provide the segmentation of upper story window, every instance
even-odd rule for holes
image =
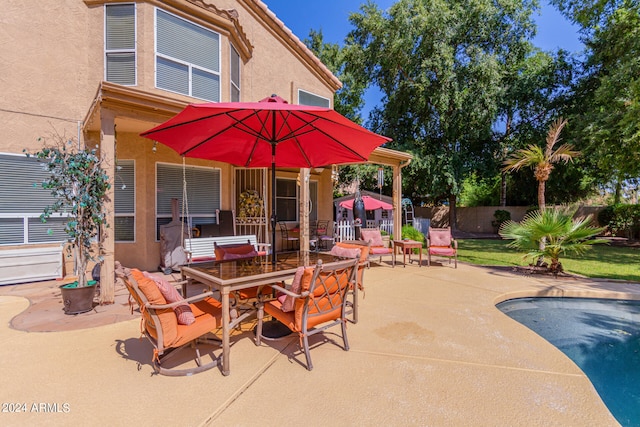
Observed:
[[[231,102],[240,102],[240,57],[236,49],[231,45],[230,48],[230,97]]]
[[[220,102],[220,35],[205,28],[156,8],[156,87],[162,89],[210,101]]]
[[[136,85],[136,43],[135,20],[136,13],[135,4],[120,3],[105,5],[105,80],[111,82],[126,85]]]
[[[330,99],[322,97],[306,91],[299,89],[298,92],[298,104],[301,105],[314,106],[330,108]]]

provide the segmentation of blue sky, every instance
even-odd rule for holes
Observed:
[[[283,21],[288,28],[302,40],[308,36],[310,29],[322,30],[326,42],[337,43],[341,44],[347,34],[352,28],[348,20],[349,13],[360,11],[359,7],[366,0],[304,0],[300,1],[286,0],[263,0],[266,5]],[[579,40],[576,27],[566,20],[552,7],[543,0],[541,0],[542,7],[541,14],[535,17],[538,27],[537,35],[533,44],[544,50],[551,51],[562,48],[572,52],[580,51],[583,47]],[[380,96],[373,90],[367,94],[363,117],[367,116],[366,112],[371,109]],[[378,0],[374,2],[382,9],[386,9],[393,4],[395,0]]]
[[[300,39],[307,38],[310,29],[322,29],[326,42],[341,43],[351,28],[348,18],[350,13],[359,11],[359,7],[366,0],[305,0],[301,1],[283,0],[262,0]],[[558,46],[570,51],[579,50],[582,46],[579,41],[576,30],[577,28],[567,21],[552,7],[542,0],[542,8],[541,15],[535,17],[538,25],[538,34],[535,40],[536,45],[545,50],[555,50]],[[393,4],[395,0],[378,0],[374,2],[382,9],[386,9]]]

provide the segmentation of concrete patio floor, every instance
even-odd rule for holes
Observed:
[[[517,275],[506,271],[459,264],[457,270],[445,262],[430,267],[374,265],[365,272],[366,295],[360,299],[360,322],[347,328],[351,350],[345,353],[337,343],[342,342],[331,330],[317,336],[311,352],[315,370],[306,371],[296,336],[255,347],[251,322],[233,336],[231,354],[231,374],[225,378],[217,368],[188,378],[153,375],[151,346],[140,338],[139,313],[130,314],[125,291],[119,289],[115,304],[76,316],[63,315],[56,282],[0,287],[1,399],[0,425],[100,425],[117,426],[174,424],[188,426],[209,425],[232,426],[303,424],[313,426],[391,425],[396,426],[618,426],[584,373],[560,351],[533,332],[501,313],[494,304],[513,297],[538,295],[640,298],[640,285],[575,279]]]

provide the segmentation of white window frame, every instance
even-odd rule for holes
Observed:
[[[194,170],[197,169],[207,170],[218,174],[219,185],[217,190],[219,195],[217,206],[212,206],[212,212],[206,213],[195,213],[192,208],[186,213],[188,216],[188,225],[192,227],[198,224],[193,223],[193,218],[212,218],[215,222],[217,219],[216,209],[221,209],[222,197],[222,172],[220,168],[189,165],[185,168]],[[158,182],[159,174],[159,169],[163,167],[179,168],[182,170],[183,166],[178,164],[172,163],[156,162],[154,188],[155,186],[155,217],[156,241],[159,241],[159,228],[160,230],[159,219],[171,218],[171,213],[164,214],[159,214]],[[190,207],[193,207],[192,197],[188,194],[189,200],[187,201]],[[189,190],[194,184],[187,182],[187,194]],[[183,182],[181,178],[179,186],[183,189]],[[182,216],[182,203],[180,209],[179,216]],[[182,200],[182,192],[177,199]]]
[[[319,184],[317,180],[309,180],[310,192],[310,198],[312,206],[310,216],[310,220],[314,220],[318,219],[317,208],[318,204],[317,202],[318,196]],[[299,222],[299,208],[295,210],[295,219],[282,219],[278,218],[279,221],[288,222]],[[300,201],[300,196],[299,185],[296,185],[295,205],[299,207]],[[276,192],[276,206],[277,208],[279,198],[280,199],[294,200],[294,197],[288,196],[279,196]],[[295,179],[289,178],[277,178],[276,181],[296,181]],[[315,185],[315,193],[311,188],[312,185]],[[276,182],[276,189],[278,186]],[[315,219],[313,214],[313,213],[315,213]]]
[[[132,171],[132,182],[125,182],[120,176],[120,182],[118,172],[120,165],[116,166],[116,172],[114,182],[114,216],[117,217],[126,218],[130,217],[133,218],[133,240],[114,240],[118,243],[136,243],[136,200],[137,195],[136,176],[136,164],[135,160],[127,159],[123,159],[118,162],[123,162],[131,163]],[[132,204],[133,208],[132,212],[116,212],[116,200],[118,196],[118,189],[123,187],[122,185],[130,186],[133,191],[133,199]],[[116,223],[113,224],[115,236],[115,231]]]
[[[104,4],[104,32],[103,36],[104,46],[104,80],[109,82],[107,74],[108,63],[107,58],[109,54],[133,53],[134,59],[134,84],[124,86],[137,86],[137,13],[136,3],[117,3],[113,4]],[[132,5],[134,9],[134,45],[133,49],[107,49],[107,8],[112,7],[123,6],[125,5]]]
[[[230,77],[229,75],[230,87],[230,101],[233,102],[235,101],[240,102],[241,100],[241,64],[242,62],[239,53],[231,43],[230,46],[230,64],[229,69]],[[238,81],[236,82],[233,81],[233,65],[234,61],[233,52],[235,52],[237,59],[238,77]],[[238,99],[236,100],[233,99],[233,91],[234,87],[238,92]]]
[[[301,105],[308,105],[312,106],[316,104],[303,104],[300,99],[301,97],[301,93],[304,93],[309,95],[320,99],[325,100],[327,105],[323,105],[320,107],[331,108],[331,101],[330,99],[302,89],[298,89],[298,104]]]
[[[221,34],[215,31],[171,13],[163,9],[156,7],[154,14],[154,84],[157,89],[188,96],[213,102],[220,102],[221,98],[221,86],[222,82],[220,69],[222,64],[221,49]],[[217,53],[218,55],[218,70],[211,70],[158,52],[158,13],[165,13],[194,26],[199,27],[206,31],[217,35],[218,39]],[[158,58],[188,67],[188,93],[184,93],[158,86]],[[217,99],[210,99],[200,98],[193,95],[193,69],[216,75],[218,79],[218,88]]]

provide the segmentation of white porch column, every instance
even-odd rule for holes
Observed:
[[[401,202],[402,196],[402,189],[401,168],[398,166],[393,166],[392,196],[393,202],[394,213],[393,217],[394,229],[393,236],[394,240],[401,240],[402,216],[403,215]]]
[[[309,188],[310,172],[310,168],[302,168],[300,171],[300,199],[299,214],[300,244],[300,252],[308,252],[310,243],[309,228],[310,223],[309,218],[309,212],[310,192]]]
[[[104,260],[101,267],[100,282],[100,304],[114,304],[115,296],[114,269],[115,258],[114,257],[115,248],[114,227],[114,191],[116,158],[115,149],[115,115],[113,111],[107,109],[101,108],[100,114],[101,124],[100,147],[100,157],[104,160],[103,165],[107,173],[111,187],[107,192],[107,201],[104,206],[106,214],[106,220],[109,228],[103,230],[102,242],[104,250]]]

